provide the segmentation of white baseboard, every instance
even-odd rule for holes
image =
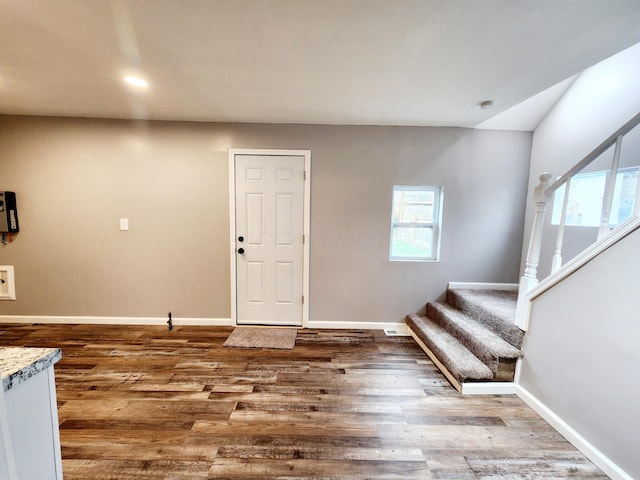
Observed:
[[[516,385],[511,382],[473,382],[471,383],[462,383],[462,395],[508,395],[516,393]]]
[[[307,328],[318,329],[349,329],[372,330],[391,330],[408,335],[408,330],[406,324],[403,322],[392,323],[382,322],[351,322],[329,321],[317,321],[311,320],[303,327]]]
[[[96,316],[45,316],[23,315],[0,315],[0,323],[45,324],[96,324],[119,325],[166,325],[168,317],[118,317]],[[402,334],[409,334],[405,322],[390,323],[366,322],[313,321],[309,321],[304,328],[330,329],[392,330]],[[173,325],[206,326],[235,326],[231,318],[189,318],[173,316]]]
[[[8,315],[0,315],[0,323],[54,324],[94,324],[117,325],[166,325],[169,317],[117,317],[95,316],[41,316],[19,315],[14,316]],[[230,318],[186,318],[173,316],[172,321],[175,326],[185,325],[194,326],[234,326]]]
[[[633,480],[631,476],[629,475],[603,453],[576,431],[560,417],[534,396],[520,385],[516,385],[515,394],[519,397],[542,417],[546,421],[599,468],[613,480]]]
[[[485,283],[463,282],[448,282],[448,288],[453,289],[463,289],[486,290],[500,290],[517,291],[519,286],[518,284],[510,283]]]

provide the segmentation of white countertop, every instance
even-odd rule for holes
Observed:
[[[0,347],[0,370],[4,391],[8,391],[15,386],[26,381],[33,376],[59,361],[62,356],[61,350],[57,348],[37,348],[15,347]]]

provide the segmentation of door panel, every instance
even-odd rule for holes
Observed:
[[[243,248],[243,253],[236,253],[236,311],[238,324],[292,325],[302,325],[303,308],[304,202],[304,157],[283,155],[253,155],[235,154],[236,210],[235,214],[236,252]]]
[[[244,202],[246,206],[246,229],[245,227],[248,246],[256,247],[260,247],[264,246],[264,195],[256,193],[248,193],[246,196],[246,202]]]
[[[246,262],[247,275],[246,276],[247,302],[261,304],[264,300],[264,287],[263,283],[264,275],[263,262],[251,262]]]
[[[294,301],[294,286],[292,282],[294,278],[294,268],[292,263],[288,262],[279,262],[276,266],[276,302],[279,304],[292,304]]]

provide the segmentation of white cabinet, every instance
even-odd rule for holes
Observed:
[[[0,348],[0,368],[4,367],[2,374],[4,395],[4,411],[6,417],[1,415],[3,439],[10,441],[13,458],[5,454],[11,452],[4,448],[7,478],[10,478],[12,460],[19,480],[62,480],[62,471],[56,397],[53,364],[61,356],[58,349],[30,349]],[[19,368],[21,364],[7,365],[7,356],[13,354],[22,355],[22,359],[32,360],[19,349],[33,355],[35,350],[50,351],[49,354]],[[0,459],[0,473],[4,464]]]

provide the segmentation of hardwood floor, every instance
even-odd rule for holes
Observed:
[[[338,331],[300,330],[295,350],[289,351],[226,348],[221,346],[232,328],[178,327],[170,332],[164,327],[61,325],[0,325],[0,346],[62,347],[63,359],[55,365],[64,475],[65,480],[114,479],[329,479],[475,479],[608,478],[516,396],[459,396],[410,337],[386,337],[382,331]]]

